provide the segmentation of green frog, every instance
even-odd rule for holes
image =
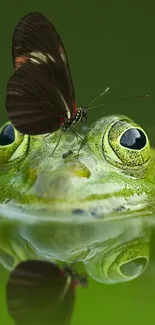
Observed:
[[[8,269],[12,269],[18,262],[30,258],[41,259],[69,263],[77,263],[82,262],[89,276],[99,282],[110,284],[130,281],[142,274],[148,265],[150,257],[151,230],[150,219],[154,217],[155,177],[155,151],[151,148],[147,134],[140,126],[127,117],[120,115],[116,116],[110,115],[97,120],[83,135],[83,140],[72,132],[63,132],[59,145],[57,147],[61,130],[51,134],[32,136],[20,134],[9,121],[0,128],[0,213],[1,217],[0,238],[0,263]]]

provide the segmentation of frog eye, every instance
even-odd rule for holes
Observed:
[[[27,149],[28,136],[25,136],[21,134],[14,128],[10,122],[6,122],[0,129],[0,164],[7,163],[5,162],[11,161],[15,159],[19,158],[19,159],[25,155],[26,147]]]
[[[131,120],[127,118],[121,118],[109,124],[103,136],[102,143],[102,148],[103,154],[107,161],[113,165],[120,168],[131,172],[131,170],[138,170],[138,173],[143,170],[147,167],[150,157],[150,146],[149,141],[147,135],[143,129],[138,125]]]
[[[144,237],[135,238],[132,240],[126,241],[117,246],[118,242],[118,238],[108,239],[106,245],[108,246],[102,250],[99,246],[99,251],[91,258],[84,261],[85,268],[90,277],[96,280],[96,281],[109,284],[121,282],[127,282],[132,280],[140,276],[146,269],[149,263],[150,259],[150,236],[144,228]],[[130,225],[128,229],[130,231]],[[114,244],[115,240],[117,242]],[[95,251],[97,252],[97,247]],[[105,244],[104,242],[103,248]]]
[[[124,132],[120,139],[120,143],[123,147],[134,150],[140,150],[144,148],[147,142],[146,136],[145,135],[143,131],[139,129],[135,128],[131,128]]]
[[[2,131],[0,135],[0,146],[4,146],[9,145],[13,143],[15,139],[15,134],[13,126],[10,124],[9,124],[5,126]]]

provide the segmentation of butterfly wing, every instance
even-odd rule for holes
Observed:
[[[68,325],[73,311],[74,297],[71,284],[66,287],[67,279],[61,271],[58,266],[50,262],[30,260],[19,264],[16,267],[10,274],[6,288],[6,292],[8,311],[11,316],[18,325],[42,325],[46,324],[61,325]]]
[[[70,118],[71,114],[66,101],[61,92],[54,76],[53,67],[54,66],[50,65],[49,66],[42,62],[36,63],[29,61],[16,71],[10,79],[7,85],[6,108],[10,119],[12,123],[21,133],[33,135],[38,134],[43,134],[56,131],[60,128],[61,119]]]
[[[31,134],[41,134],[55,131],[59,129],[62,119],[73,117],[76,113],[73,84],[67,58],[64,47],[59,36],[54,27],[45,17],[38,13],[30,13],[22,18],[17,25],[13,36],[12,47],[13,58],[15,73],[10,79],[7,86],[6,107],[9,117],[14,126],[22,133]]]
[[[59,78],[61,85],[60,89],[64,96],[64,92],[67,98],[68,106],[72,108],[75,97],[73,84],[69,66],[67,57],[66,52],[60,37],[52,23],[40,13],[33,12],[28,14],[21,19],[17,25],[14,32],[12,43],[12,51],[14,67],[16,68],[17,62],[17,58],[22,57],[27,53],[42,53],[46,55],[49,59],[48,63],[54,64],[55,68],[61,71],[61,79],[63,77],[63,83]]]

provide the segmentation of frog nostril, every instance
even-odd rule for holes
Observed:
[[[142,258],[137,258],[133,260],[123,264],[120,267],[120,271],[124,274],[122,275],[133,277],[131,276],[135,276],[141,274],[145,267],[146,267],[147,263],[147,259],[144,257],[140,257]]]

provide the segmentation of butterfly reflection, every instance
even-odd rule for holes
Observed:
[[[16,325],[66,325],[70,324],[72,313],[73,313],[75,296],[75,289],[77,285],[86,286],[87,284],[86,278],[81,276],[73,271],[73,270],[67,267],[61,269],[59,266],[53,263],[45,261],[41,261],[29,260],[30,261],[22,262],[17,265],[13,271],[11,271],[6,287],[6,292],[8,311],[10,315],[14,320]]]

